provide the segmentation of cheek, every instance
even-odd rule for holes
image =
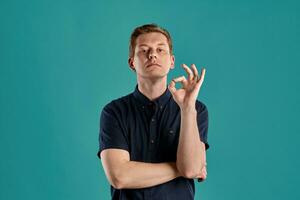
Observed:
[[[146,59],[146,55],[142,54],[139,54],[136,56],[138,60],[145,60]]]
[[[139,66],[144,65],[147,61],[145,57],[143,56],[136,56],[134,60],[134,64],[135,66]]]
[[[171,66],[172,62],[172,60],[171,59],[167,57],[168,58],[165,58],[163,59],[164,63],[170,66]]]

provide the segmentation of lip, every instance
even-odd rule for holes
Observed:
[[[147,65],[146,68],[147,68],[154,65],[161,67],[162,66],[156,63],[151,63]]]

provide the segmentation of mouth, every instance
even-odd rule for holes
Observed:
[[[152,63],[148,65],[147,64],[146,68],[152,67],[153,66],[160,67],[162,66],[156,63]]]

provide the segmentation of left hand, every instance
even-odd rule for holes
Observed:
[[[193,64],[191,65],[192,71],[187,65],[183,64],[182,65],[182,66],[187,73],[188,75],[188,80],[183,76],[181,76],[172,80],[168,87],[174,99],[181,109],[187,108],[190,107],[194,108],[195,107],[195,103],[202,84],[204,80],[205,72],[205,68],[203,68],[201,74],[200,78],[199,78],[197,69],[195,65]],[[183,87],[177,90],[175,87],[176,82],[181,82]]]
[[[202,181],[206,180],[207,176],[207,170],[205,165],[202,169],[200,174],[196,177],[198,180],[198,182],[202,182]]]

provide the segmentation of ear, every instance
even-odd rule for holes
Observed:
[[[132,57],[129,57],[128,60],[129,67],[134,71],[135,71],[135,68],[133,62],[134,61]]]
[[[174,63],[175,65],[175,56],[173,55],[172,54],[170,60],[171,58],[171,64],[170,69],[174,69],[175,67]]]

